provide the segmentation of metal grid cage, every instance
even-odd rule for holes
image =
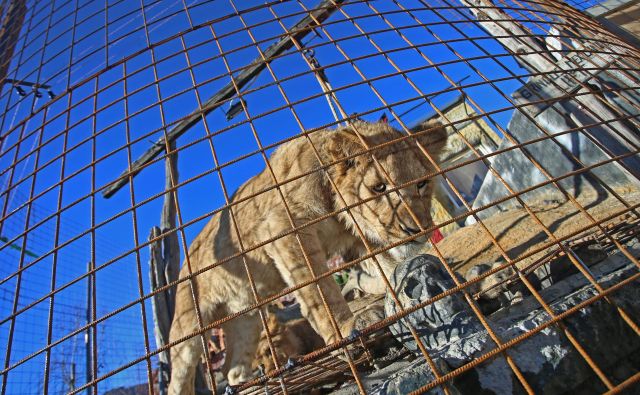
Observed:
[[[273,393],[374,392],[370,378],[382,364],[411,363],[430,372],[413,390],[418,394],[438,387],[448,394],[467,373],[499,362],[519,392],[545,392],[520,356],[535,339],[555,330],[593,377],[593,392],[619,392],[640,380],[638,370],[612,368],[606,338],[587,342],[572,319],[598,304],[614,309],[609,319],[594,313],[585,321],[594,327],[607,320],[619,320],[629,350],[638,346],[638,307],[617,296],[625,290],[637,290],[639,273],[638,211],[640,72],[638,47],[574,7],[584,8],[586,2],[566,3],[553,0],[341,0],[237,1],[233,0],[49,1],[5,0],[0,7],[2,22],[0,194],[0,328],[2,393],[164,393],[184,375],[198,391],[224,392],[225,375],[238,358],[228,350],[262,333],[269,367],[260,366],[226,388],[226,392]],[[443,364],[441,352],[408,317],[456,297],[456,311],[467,311],[477,333],[486,333],[486,345],[458,365]],[[389,263],[401,264],[394,252],[409,244],[430,255],[448,284],[442,291],[411,304],[404,303]],[[348,333],[338,285],[344,289],[364,274],[385,298],[350,297],[387,310]],[[325,338],[306,351],[288,355],[281,339],[294,336],[270,327],[271,318],[296,313],[299,303],[314,328]],[[593,292],[572,304],[558,304],[532,274],[560,267]],[[327,223],[342,224],[359,246],[358,254],[314,249],[308,234]],[[383,216],[372,208],[382,200],[412,220],[388,225],[406,231],[401,238],[375,238],[363,214]],[[348,197],[340,178],[364,163],[381,178],[372,191]],[[334,203],[333,209],[315,212],[290,196],[319,179]],[[493,322],[514,308],[544,312],[544,318],[515,335]],[[348,132],[360,149],[328,161],[320,144]],[[303,145],[311,167],[287,173],[277,153]],[[421,163],[425,171],[409,179],[396,179],[385,158],[400,145],[397,169]],[[404,342],[415,344],[411,353],[395,340],[394,355],[378,355],[398,334],[388,328],[401,323],[408,327]],[[231,292],[221,299],[236,301],[214,314],[209,289],[235,289],[247,300]],[[234,252],[201,253],[221,244],[221,221],[226,221]],[[393,139],[372,144],[364,128],[396,129]],[[419,197],[430,213],[416,212],[407,193],[426,185],[428,191]],[[488,311],[487,304],[510,292],[525,300]],[[193,326],[170,330],[174,313],[191,318]],[[188,343],[192,348],[191,362],[170,360]],[[286,259],[275,257],[287,239],[298,249]],[[613,258],[628,262],[624,275],[612,277]],[[264,267],[276,267],[285,281],[267,281]],[[448,140],[442,152],[432,153],[429,145],[444,134]],[[600,258],[592,263],[582,252],[596,247]],[[259,254],[275,261],[259,267],[251,262]],[[270,233],[274,210],[286,214]],[[248,189],[244,183],[257,177],[267,180]],[[365,286],[356,282],[354,294],[368,293]],[[228,278],[218,274],[225,270],[240,274]],[[345,237],[341,232],[323,238]],[[294,154],[287,161],[303,160]]]

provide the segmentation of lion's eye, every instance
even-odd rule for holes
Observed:
[[[384,192],[386,189],[386,184],[382,183],[378,183],[380,184],[377,184],[372,188],[374,192],[380,193]]]
[[[422,181],[417,184],[417,188],[420,189],[427,185],[427,181],[425,180],[426,181]]]

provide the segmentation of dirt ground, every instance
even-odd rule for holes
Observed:
[[[501,248],[510,259],[516,259],[542,245],[554,242],[553,237],[561,238],[577,232],[581,233],[596,229],[593,221],[572,202],[552,199],[540,199],[528,205],[532,212],[548,230],[552,236],[548,235],[540,224],[522,207],[508,210],[492,216],[482,222],[497,241],[497,245],[479,223],[461,229],[453,233],[436,245],[437,250],[451,263],[453,269],[464,275],[466,271],[475,265],[485,263],[491,264],[499,260],[504,260]],[[596,222],[612,216],[605,224],[614,222],[632,206],[640,203],[640,191],[621,193],[622,200],[612,196],[598,196],[593,194],[581,196],[576,200]],[[522,260],[517,266],[523,267],[548,251],[555,244],[550,244],[548,248]],[[427,253],[438,255],[432,248]],[[640,208],[635,212],[640,214]]]

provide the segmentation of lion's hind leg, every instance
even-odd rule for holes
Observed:
[[[171,377],[169,385],[169,394],[194,394],[195,390],[194,385],[196,370],[203,352],[202,337],[208,338],[208,332],[203,335],[197,334],[199,327],[195,309],[191,295],[187,297],[177,297],[183,303],[176,303],[176,307],[170,333],[170,343],[188,336],[192,336],[170,348],[171,370]],[[210,303],[206,303],[202,300],[198,303],[202,319],[203,325],[207,325],[214,319],[213,314],[218,307]],[[189,286],[186,284],[180,287],[178,293],[190,292]]]

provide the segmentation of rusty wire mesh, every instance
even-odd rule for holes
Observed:
[[[638,234],[638,148],[640,51],[580,11],[594,2],[502,0],[283,1],[187,0],[165,1],[11,1],[2,2],[4,86],[0,97],[2,149],[0,153],[1,203],[0,329],[2,393],[99,393],[137,385],[138,392],[158,392],[158,355],[193,337],[207,347],[210,330],[257,311],[266,326],[268,304],[412,240],[439,231],[444,240],[429,239],[423,249],[437,257],[456,285],[444,293],[365,327],[355,336],[338,332],[336,341],[289,362],[277,359],[270,332],[266,332],[276,368],[234,388],[248,393],[307,393],[314,389],[353,384],[363,393],[364,366],[373,364],[371,354],[351,355],[346,348],[378,341],[386,327],[422,307],[453,294],[461,294],[493,341],[493,348],[458,368],[443,373],[423,344],[418,357],[431,366],[435,379],[424,384],[419,393],[441,385],[494,358],[504,358],[524,392],[534,391],[509,351],[551,326],[559,329],[589,366],[605,391],[618,392],[639,380],[639,372],[623,378],[613,376],[563,322],[586,306],[605,299],[637,337],[639,320],[615,304],[614,293],[638,280],[639,257],[626,244]],[[439,119],[461,147],[454,156],[433,165],[434,172],[385,190],[389,196],[426,179],[437,179],[439,204],[446,215],[434,215],[434,224],[403,240],[368,246],[364,256],[336,259],[337,264],[299,284],[255,295],[253,302],[210,323],[199,320],[197,329],[177,341],[158,347],[154,338],[153,298],[254,250],[371,201],[366,199],[302,223],[292,223],[288,232],[252,244],[160,288],[153,287],[148,275],[149,247],[166,235],[177,235],[178,253],[187,266],[189,245],[212,216],[235,209],[234,190],[266,167],[274,150],[287,142],[306,139],[323,129],[349,125],[357,118],[376,123],[384,113],[390,125],[405,132],[424,119]],[[475,301],[491,289],[470,293],[473,286],[491,274],[513,267],[518,269],[502,283],[521,282],[550,319],[522,336],[506,340],[493,328]],[[566,311],[555,311],[526,277],[529,272],[564,256],[597,291],[592,297]],[[467,281],[454,275],[448,244],[458,228],[476,228],[504,264]],[[597,243],[609,254],[622,253],[636,268],[635,274],[605,288],[573,250]],[[515,208],[542,237],[527,248],[513,248],[489,219]],[[177,212],[173,229],[146,239],[149,229],[158,224],[165,196],[171,198]],[[571,168],[559,171],[534,151],[544,143],[568,159]],[[220,377],[213,354],[206,353],[204,377],[214,394]],[[270,187],[246,199],[258,200],[272,190],[280,191],[296,179],[275,179]],[[540,116],[551,112],[574,122],[560,130]],[[539,133],[519,135],[510,123],[516,115]],[[561,200],[569,209],[540,213],[539,204]],[[178,153],[178,168],[165,170],[166,152]],[[575,142],[589,145],[597,155],[584,157]],[[327,175],[337,163],[322,163],[314,172]],[[558,103],[568,103],[580,116],[559,110]],[[481,138],[463,133],[469,124],[478,128]],[[335,320],[330,303],[324,302],[327,319]],[[557,224],[566,220],[579,224],[566,230]],[[498,166],[518,156],[513,169]],[[367,147],[362,155],[374,154],[379,147]],[[517,181],[532,172],[528,186]],[[382,279],[390,294],[395,295],[386,278]],[[193,295],[195,310],[202,302]],[[247,282],[255,282],[247,269]]]

